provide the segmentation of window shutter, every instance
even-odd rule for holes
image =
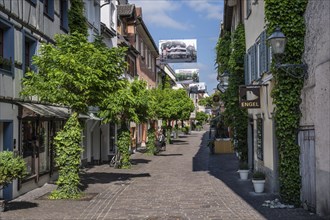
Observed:
[[[257,78],[257,74],[256,63],[257,65],[256,58],[256,44],[254,44],[251,48],[251,77],[252,75],[251,80],[251,82]]]
[[[263,31],[260,36],[260,68],[261,74],[268,71],[267,66],[268,61],[267,60],[267,48],[266,35],[266,31]]]
[[[244,71],[245,81],[245,85],[248,85],[249,83],[249,79],[248,64],[248,54],[245,54],[244,59]]]

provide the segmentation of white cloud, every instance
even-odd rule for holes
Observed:
[[[222,8],[218,1],[217,4],[212,4],[211,1],[205,0],[200,0],[198,1],[188,1],[186,4],[194,10],[199,13],[203,16],[205,16],[210,19],[215,19],[217,20],[222,19]]]
[[[182,5],[177,2],[162,0],[157,1],[155,2],[139,0],[132,0],[128,3],[134,4],[138,7],[142,7],[142,12],[143,20],[146,21],[151,24],[155,24],[160,27],[171,28],[175,29],[186,30],[188,29],[187,25],[186,25],[175,20],[169,15],[172,12],[179,11]]]

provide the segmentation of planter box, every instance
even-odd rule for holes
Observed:
[[[214,148],[214,153],[217,154],[230,153],[234,153],[234,152],[231,141],[229,140],[231,139],[217,139],[216,141],[215,139],[214,145],[215,143]]]

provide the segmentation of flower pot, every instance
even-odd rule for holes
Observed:
[[[253,182],[254,189],[256,193],[261,193],[265,190],[264,189],[265,180],[254,180],[253,178],[252,182]]]
[[[247,180],[248,178],[249,170],[238,170],[237,172],[239,173],[241,181],[242,180]]]

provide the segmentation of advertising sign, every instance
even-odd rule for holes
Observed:
[[[186,84],[194,83],[199,82],[199,69],[176,69],[175,71],[175,75],[177,83]]]
[[[201,93],[205,93],[207,89],[206,88],[206,84],[203,82],[199,82],[201,83],[197,83],[189,84],[189,89],[190,93],[196,93],[194,94]]]
[[[239,89],[239,99],[240,107],[243,108],[260,108],[260,86],[240,86]]]
[[[168,63],[183,63],[187,62],[189,63],[193,63],[197,62],[197,40],[195,39],[184,39],[180,40],[160,40],[159,43],[159,50],[160,58],[161,62]]]

